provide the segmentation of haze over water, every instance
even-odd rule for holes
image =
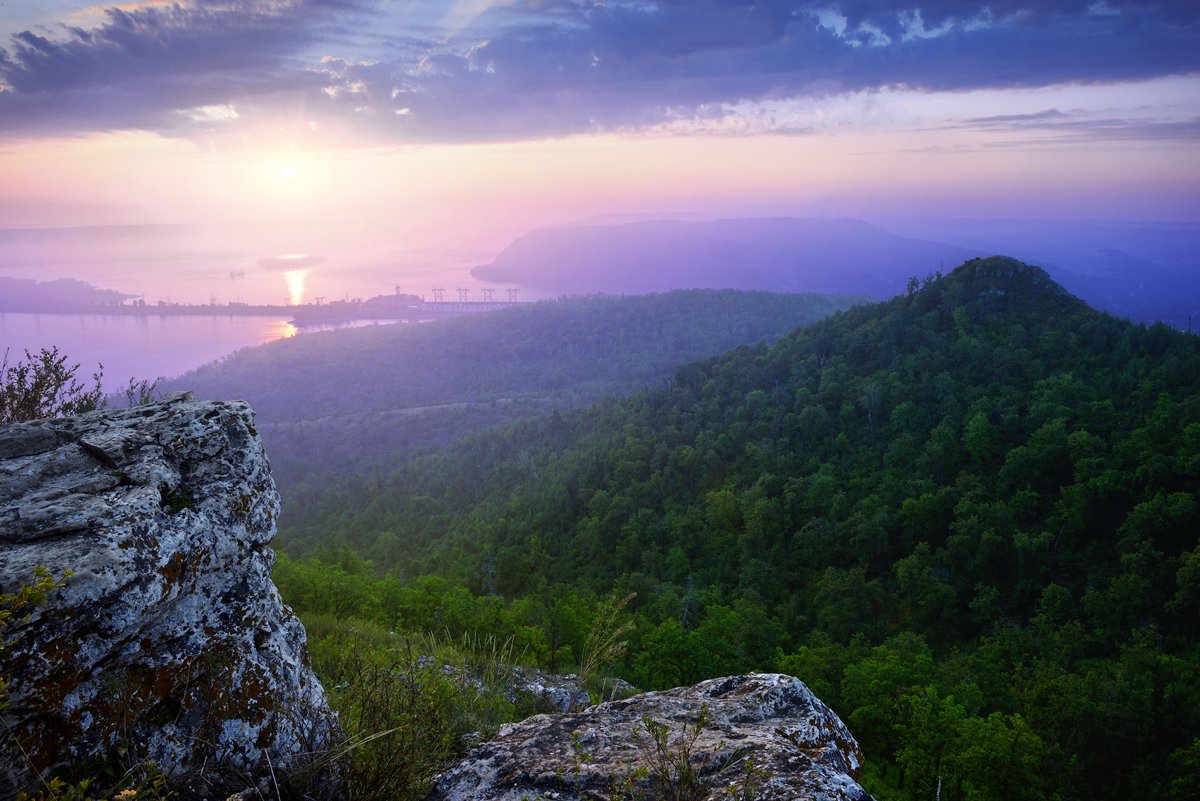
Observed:
[[[472,288],[478,300],[481,283],[469,276],[470,268],[491,258],[491,251],[447,248],[417,249],[399,241],[366,239],[349,225],[330,224],[307,227],[276,225],[156,225],[0,230],[0,246],[6,255],[1,275],[40,280],[75,278],[138,297],[153,305],[159,302],[226,305],[231,302],[276,305],[363,298],[397,291],[429,297],[433,286]],[[298,266],[290,270],[289,258]]]

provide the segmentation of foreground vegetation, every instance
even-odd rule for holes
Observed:
[[[10,363],[11,352],[6,349],[0,362],[0,425],[49,417],[69,415],[93,410],[103,405],[104,395],[100,385],[101,372],[94,373],[91,387],[78,382],[77,375],[79,364],[68,364],[68,357],[56,348],[47,348],[35,354],[25,349],[23,358]]]
[[[1098,314],[1064,293],[1041,273],[1005,260],[986,260],[927,281],[888,303],[844,312],[768,347],[747,347],[678,370],[670,386],[568,415],[511,425],[415,463],[387,479],[350,481],[332,491],[328,510],[302,522],[306,542],[321,533],[328,545],[307,559],[281,561],[277,577],[286,598],[303,612],[373,620],[385,626],[511,635],[538,663],[559,671],[577,664],[596,601],[614,589],[635,593],[630,650],[617,672],[643,688],[666,687],[739,671],[777,669],[799,676],[846,719],[868,754],[865,784],[880,798],[991,799],[1195,798],[1200,765],[1200,515],[1200,344],[1163,326],[1141,327]]]

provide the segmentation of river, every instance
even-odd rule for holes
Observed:
[[[103,388],[109,392],[121,392],[131,381],[152,380],[161,376],[173,377],[231,354],[239,349],[298,334],[298,330],[283,318],[221,315],[203,316],[127,316],[121,315],[0,313],[0,356],[7,349],[9,365],[23,359],[25,349],[35,352],[43,348],[57,347],[74,364],[80,364],[78,376],[89,377],[103,364]],[[304,328],[306,334],[323,329]]]

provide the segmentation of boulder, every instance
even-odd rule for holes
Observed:
[[[590,706],[590,697],[576,674],[558,675],[535,669],[513,668],[508,679],[505,697],[518,707],[541,712],[563,712],[580,711]]]
[[[309,667],[304,626],[283,603],[269,576],[274,556],[268,545],[274,534],[280,502],[249,406],[241,402],[198,402],[183,392],[150,405],[0,427],[0,591],[10,593],[31,580],[36,565],[71,573],[64,586],[9,628],[0,658],[0,674],[9,684],[0,754],[0,797],[10,796],[53,769],[120,757],[127,765],[148,759],[195,794],[216,793],[291,767],[338,736],[322,687]]]
[[[531,714],[553,712],[579,711],[587,708],[591,702],[589,694],[583,687],[579,676],[572,674],[552,674],[538,669],[514,667],[493,675],[492,682],[502,688],[503,696],[519,710]],[[476,693],[486,693],[490,689],[481,674],[457,665],[444,663],[434,657],[420,656],[417,660],[418,668],[435,668],[461,688],[469,688]]]
[[[810,799],[825,801],[865,801],[871,798],[854,780],[862,760],[858,745],[839,718],[798,679],[780,674],[754,674],[709,680],[695,685],[597,705],[583,712],[537,716],[504,728],[497,737],[473,750],[464,762],[441,775],[426,801],[513,801],[547,799],[562,801],[674,797],[702,800],[776,801]]]

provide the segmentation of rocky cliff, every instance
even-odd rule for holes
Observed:
[[[463,763],[442,775],[426,801],[511,801],[547,799],[581,801],[599,798],[683,798],[699,801],[734,799],[741,801],[869,801],[870,797],[854,780],[862,759],[857,744],[838,717],[796,678],[775,674],[762,674],[709,680],[694,686],[641,695],[597,706],[580,713],[536,716],[504,729],[496,738],[475,749]]]
[[[0,655],[0,673],[10,685],[0,752],[0,798],[34,781],[34,773],[122,753],[124,760],[151,759],[170,776],[186,780],[196,793],[225,791],[233,778],[242,779],[287,765],[330,740],[336,730],[321,686],[308,666],[304,627],[281,601],[269,575],[274,553],[266,546],[274,534],[279,501],[249,406],[241,402],[198,402],[181,393],[153,405],[0,428],[0,591],[11,592],[31,579],[35,565],[72,572],[64,587],[8,629],[8,646]]]

